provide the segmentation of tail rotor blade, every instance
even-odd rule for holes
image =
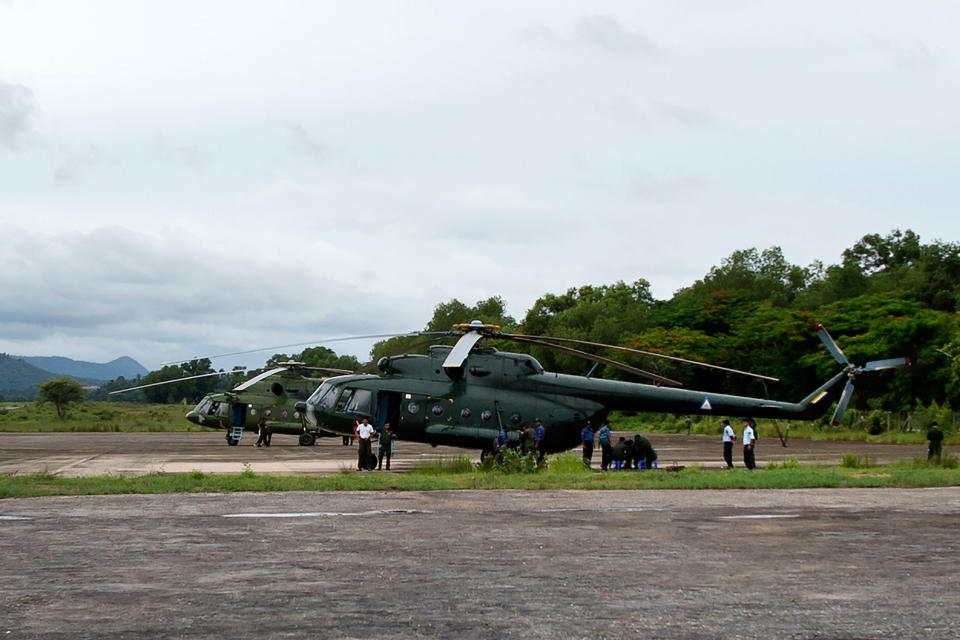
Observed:
[[[845,355],[821,323],[817,328],[817,334],[826,347],[838,362],[846,366],[850,364]]]
[[[838,403],[832,419],[833,426],[838,426],[842,418],[851,399],[854,390],[854,386],[850,380],[848,380],[838,401]]]
[[[864,371],[875,371],[908,366],[912,363],[909,358],[903,357],[868,362],[864,366]]]

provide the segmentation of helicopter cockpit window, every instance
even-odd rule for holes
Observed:
[[[327,382],[323,382],[317,390],[313,392],[307,402],[311,405],[326,410],[331,409],[336,398],[336,394],[333,390],[333,385]]]
[[[371,390],[361,389],[347,388],[343,390],[338,399],[334,411],[339,412],[369,413],[372,399],[372,394]]]
[[[346,412],[363,413],[370,413],[371,402],[372,398],[372,391],[364,389],[348,390],[353,392],[352,396],[346,406]]]
[[[196,412],[200,414],[212,414],[214,409],[212,400],[208,398],[204,398],[197,406],[195,409]]]
[[[216,407],[216,413],[218,417],[225,418],[229,416],[230,408],[229,403],[225,402],[221,402],[219,403],[215,403]]]
[[[347,388],[343,390],[338,399],[334,410],[339,413],[345,411],[348,403],[351,399],[355,390]]]

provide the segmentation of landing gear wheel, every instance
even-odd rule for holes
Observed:
[[[239,440],[233,439],[235,438],[227,437],[227,442],[229,446],[236,446],[239,444]]]
[[[305,432],[300,435],[299,440],[299,446],[311,446],[315,445],[316,439],[314,435],[308,432]]]

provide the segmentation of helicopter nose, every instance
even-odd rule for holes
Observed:
[[[189,421],[196,424],[201,425],[203,424],[203,420],[199,413],[194,410],[192,410],[186,413],[185,418]]]
[[[307,423],[314,427],[317,426],[316,416],[310,406],[307,402],[300,401],[295,404],[295,410],[299,412],[301,416],[303,416]]]

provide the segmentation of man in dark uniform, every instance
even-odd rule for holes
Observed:
[[[621,469],[625,467],[629,470],[630,464],[629,455],[625,437],[621,436],[616,445],[613,446],[612,454],[616,469]]]
[[[640,460],[643,460],[644,464],[647,469],[653,468],[653,464],[657,457],[657,453],[648,439],[638,434],[634,439],[634,454],[636,457],[636,468],[640,469]]]
[[[928,462],[929,462],[935,459],[939,463],[942,453],[942,442],[944,434],[940,429],[938,422],[934,421],[927,433],[927,438],[929,442],[928,453]]]
[[[271,436],[272,434],[271,429],[268,424],[265,417],[262,417],[258,423],[258,434],[259,436],[255,446],[259,447],[262,445],[269,447],[271,443]]]
[[[394,434],[390,427],[390,423],[386,422],[382,431],[379,436],[379,452],[377,469],[381,470],[383,466],[384,460],[386,460],[386,469],[390,471],[390,459],[392,455],[393,442]]]
[[[522,451],[524,455],[534,450],[535,440],[535,436],[533,428],[528,423],[524,423],[520,435]]]

